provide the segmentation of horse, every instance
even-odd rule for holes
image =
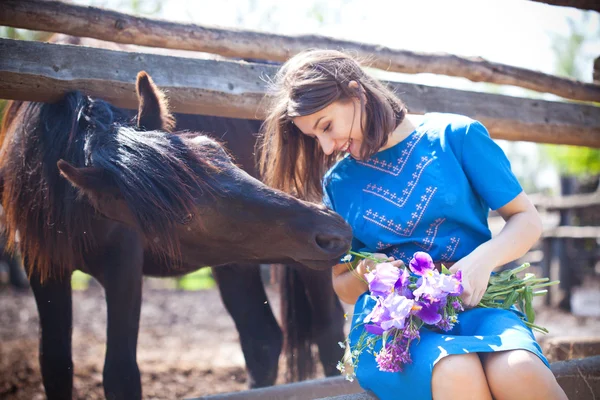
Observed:
[[[321,271],[294,265],[282,265],[275,267],[274,271],[280,290],[280,303],[281,329],[277,324],[271,307],[265,306],[267,299],[261,279],[258,264],[230,265],[213,270],[224,305],[232,317],[238,331],[245,360],[249,388],[274,385],[277,376],[280,353],[284,353],[286,364],[285,379],[289,382],[303,380],[314,376],[317,361],[312,350],[313,345],[317,345],[319,360],[326,376],[338,375],[337,364],[343,355],[343,350],[335,344],[344,340],[344,311],[332,285],[330,271]],[[253,154],[256,140],[255,135],[260,129],[262,121],[199,115],[176,114],[176,129],[181,130],[203,131],[221,141],[242,168],[252,176],[260,179]],[[123,51],[139,51],[139,47],[59,34],[50,37],[49,42],[77,45],[83,45]],[[164,55],[165,49],[146,49],[142,51],[156,51]],[[178,54],[176,50],[168,50],[167,54]],[[253,301],[239,301],[242,297]],[[243,60],[247,62],[255,62],[258,60]],[[241,275],[244,279],[237,279]]]
[[[277,324],[271,308],[265,306],[267,299],[260,273],[260,265],[232,265],[212,270],[224,304],[235,323],[245,360],[249,388],[254,388],[274,385],[277,377],[279,356],[283,353],[285,360],[285,380],[289,382],[305,380],[314,376],[317,362],[312,346],[317,345],[319,360],[325,376],[340,375],[336,365],[343,355],[343,350],[336,343],[344,341],[344,310],[333,289],[331,272],[307,268],[297,265],[273,265],[272,271],[279,290],[281,327]],[[219,140],[234,157],[238,165],[251,175],[260,179],[253,152],[256,142],[256,135],[260,130],[262,121],[201,115],[175,114],[177,130],[202,130]],[[241,274],[245,276],[244,281],[232,278]],[[241,297],[252,301],[240,301]]]
[[[76,268],[95,277],[105,289],[107,305],[107,338],[103,380],[106,398],[140,399],[142,395],[140,374],[136,359],[143,275],[172,276],[191,272],[203,265],[216,266],[233,263],[289,263],[327,271],[351,246],[351,229],[340,216],[322,206],[309,203],[268,187],[239,168],[217,141],[197,132],[170,133],[174,127],[174,120],[167,107],[164,96],[146,72],[140,72],[136,84],[139,106],[136,118],[104,101],[86,96],[79,92],[70,92],[54,104],[13,102],[7,108],[0,136],[0,197],[5,214],[8,246],[14,248],[16,231],[20,233],[19,247],[35,298],[40,318],[40,363],[46,395],[50,399],[71,398],[73,383],[73,366],[71,354],[72,317],[70,275]]]
[[[231,316],[238,331],[245,362],[249,388],[254,388],[273,385],[278,375],[279,357],[283,351],[286,363],[285,379],[289,382],[303,380],[314,376],[316,360],[312,347],[317,345],[319,357],[325,376],[333,376],[339,374],[336,367],[343,354],[343,350],[335,344],[344,340],[344,312],[340,302],[333,290],[330,272],[317,270],[295,265],[278,265],[273,270],[280,289],[280,312],[282,327],[278,325],[269,303],[262,283],[259,264],[244,263],[221,266],[212,270],[224,305]],[[202,131],[220,141],[240,166],[253,177],[260,178],[256,166],[253,151],[255,147],[255,135],[260,129],[263,121],[200,115],[174,114],[177,130]],[[73,45],[83,45],[123,51],[140,51],[137,47],[92,39],[76,37],[55,33],[48,42]]]

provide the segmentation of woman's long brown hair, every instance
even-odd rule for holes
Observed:
[[[402,121],[407,111],[402,101],[380,82],[365,74],[357,60],[342,52],[330,50],[308,50],[293,57],[284,64],[277,74],[271,89],[272,101],[257,144],[258,166],[262,177],[266,184],[306,200],[320,201],[323,195],[321,182],[325,173],[338,159],[338,154],[326,155],[320,148],[317,141],[303,134],[293,123],[293,117],[310,115],[326,107],[336,101],[345,101],[359,97],[365,115],[363,128],[364,138],[360,153],[361,159],[366,159],[378,151],[387,141],[389,136]],[[349,87],[350,81],[357,81],[358,87]]]

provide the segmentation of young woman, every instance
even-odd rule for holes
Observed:
[[[356,60],[339,51],[311,50],[297,55],[284,64],[274,82],[274,101],[264,125],[260,143],[260,164],[262,173],[268,184],[306,199],[320,200],[345,218],[354,230],[353,250],[375,252],[380,257],[393,257],[397,266],[405,264],[416,251],[427,251],[436,262],[451,266],[451,272],[462,271],[464,290],[462,297],[468,309],[481,300],[492,270],[525,254],[541,235],[541,219],[512,172],[506,156],[490,137],[482,124],[463,116],[448,114],[409,115],[401,101],[381,83],[367,75]],[[401,398],[414,399],[566,399],[565,394],[557,383],[532,333],[513,311],[472,308],[461,313],[456,327],[451,332],[439,333],[422,328],[420,340],[411,346],[412,362],[401,373],[379,372],[373,354],[362,353],[356,373],[360,385],[383,399]],[[350,341],[354,344],[363,332],[362,321],[375,304],[367,293],[367,285],[343,264],[333,267],[334,288],[342,301],[355,305]],[[496,210],[507,222],[500,234],[492,239],[487,223],[489,208]],[[369,263],[364,259],[355,270],[363,276]]]

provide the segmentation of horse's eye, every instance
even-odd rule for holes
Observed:
[[[181,223],[181,224],[185,225],[189,223],[193,220],[194,216],[194,214],[190,213],[188,214],[182,218]]]

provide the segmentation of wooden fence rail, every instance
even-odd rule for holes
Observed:
[[[600,3],[596,0],[532,0],[538,2],[545,3],[551,5],[571,7],[580,9],[585,10],[600,11]]]
[[[235,30],[172,22],[140,17],[93,7],[84,7],[55,1],[35,0],[3,0],[0,9],[0,25],[68,34],[73,36],[88,37],[120,43],[213,53],[228,57],[282,61],[307,48],[343,49],[370,60],[370,66],[385,70],[412,74],[427,73],[464,77],[473,81],[518,86],[541,92],[552,93],[562,97],[576,100],[600,102],[600,85],[578,81],[498,63],[493,63],[478,57],[468,58],[455,55],[422,53],[398,50],[376,45],[340,40],[316,35],[288,36],[245,30]]]
[[[121,107],[134,108],[137,104],[134,87],[135,77],[138,71],[145,70],[153,76],[158,85],[167,90],[173,110],[178,112],[244,118],[262,119],[264,115],[264,96],[266,92],[266,81],[276,73],[276,66],[240,62],[192,59],[151,54],[126,52],[67,45],[0,39],[0,98],[34,101],[54,101],[69,90],[81,90],[87,94],[105,99]],[[390,83],[391,87],[402,97],[413,113],[450,112],[469,116],[485,123],[493,137],[500,139],[600,147],[600,107],[536,100],[403,83]]]

